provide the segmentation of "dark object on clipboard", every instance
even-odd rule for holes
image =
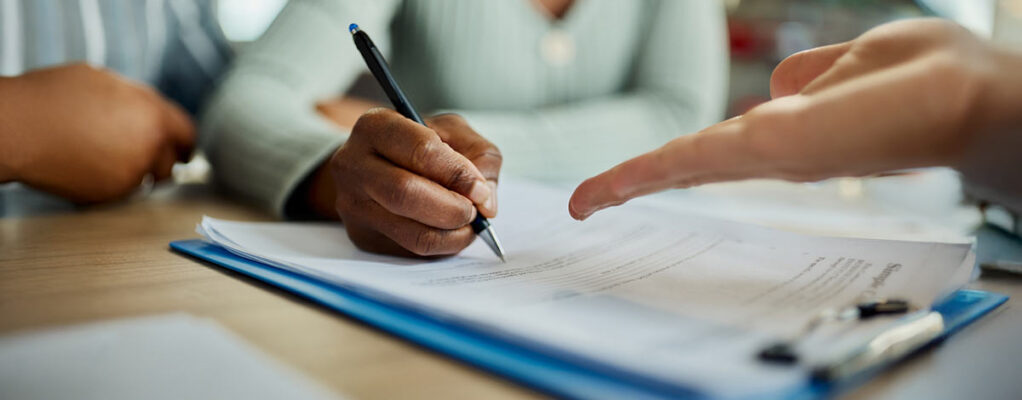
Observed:
[[[890,359],[897,359],[906,354],[902,350],[909,350],[917,340],[927,343],[931,340],[929,325],[917,328],[921,323],[912,324],[917,320],[913,317],[905,319],[890,329],[876,336],[864,345],[828,364],[814,367],[813,376],[828,379],[844,377]],[[910,309],[909,301],[899,299],[887,299],[861,302],[851,307],[834,311],[826,311],[809,322],[802,332],[790,340],[777,342],[767,346],[758,353],[758,358],[764,362],[790,365],[798,362],[797,342],[812,334],[814,330],[825,323],[844,321],[863,320],[882,315],[906,314]],[[932,318],[925,320],[932,323]]]

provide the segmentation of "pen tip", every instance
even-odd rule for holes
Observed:
[[[352,35],[353,34],[360,30],[359,29],[358,25],[355,23],[351,23],[349,26],[349,31]]]

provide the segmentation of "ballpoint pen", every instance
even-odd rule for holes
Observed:
[[[397,111],[402,115],[422,125],[426,125],[424,121],[401,90],[390,71],[385,59],[366,33],[360,30],[357,24],[349,24],[349,31],[353,36],[353,40],[369,69]],[[484,216],[477,212],[475,218],[471,223],[472,229],[492,250],[502,261],[506,262],[505,252],[490,223]]]

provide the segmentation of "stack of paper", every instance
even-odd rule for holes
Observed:
[[[766,365],[754,357],[765,344],[798,333],[810,319],[825,309],[848,306],[863,298],[899,297],[925,308],[944,294],[967,283],[972,266],[968,244],[921,243],[809,236],[746,225],[681,215],[632,205],[604,211],[584,222],[570,220],[565,209],[568,194],[528,184],[505,181],[500,189],[501,215],[493,221],[510,257],[504,265],[479,241],[456,257],[429,261],[374,255],[357,250],[339,224],[246,223],[204,218],[198,229],[207,239],[240,256],[331,283],[387,303],[396,304],[493,334],[510,341],[553,350],[581,361],[721,396],[739,396],[784,390],[805,380],[805,367]],[[859,338],[882,321],[838,330],[843,338]],[[809,353],[826,353],[826,345]]]

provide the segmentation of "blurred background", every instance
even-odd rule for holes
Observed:
[[[793,53],[810,48],[849,40],[876,25],[903,18],[938,16],[954,20],[981,36],[1003,43],[1022,46],[1022,0],[717,0],[725,3],[728,10],[731,60],[728,116],[738,115],[769,98],[769,76],[776,64]],[[288,0],[216,0],[220,19],[225,35],[242,51],[244,44],[258,38]]]

